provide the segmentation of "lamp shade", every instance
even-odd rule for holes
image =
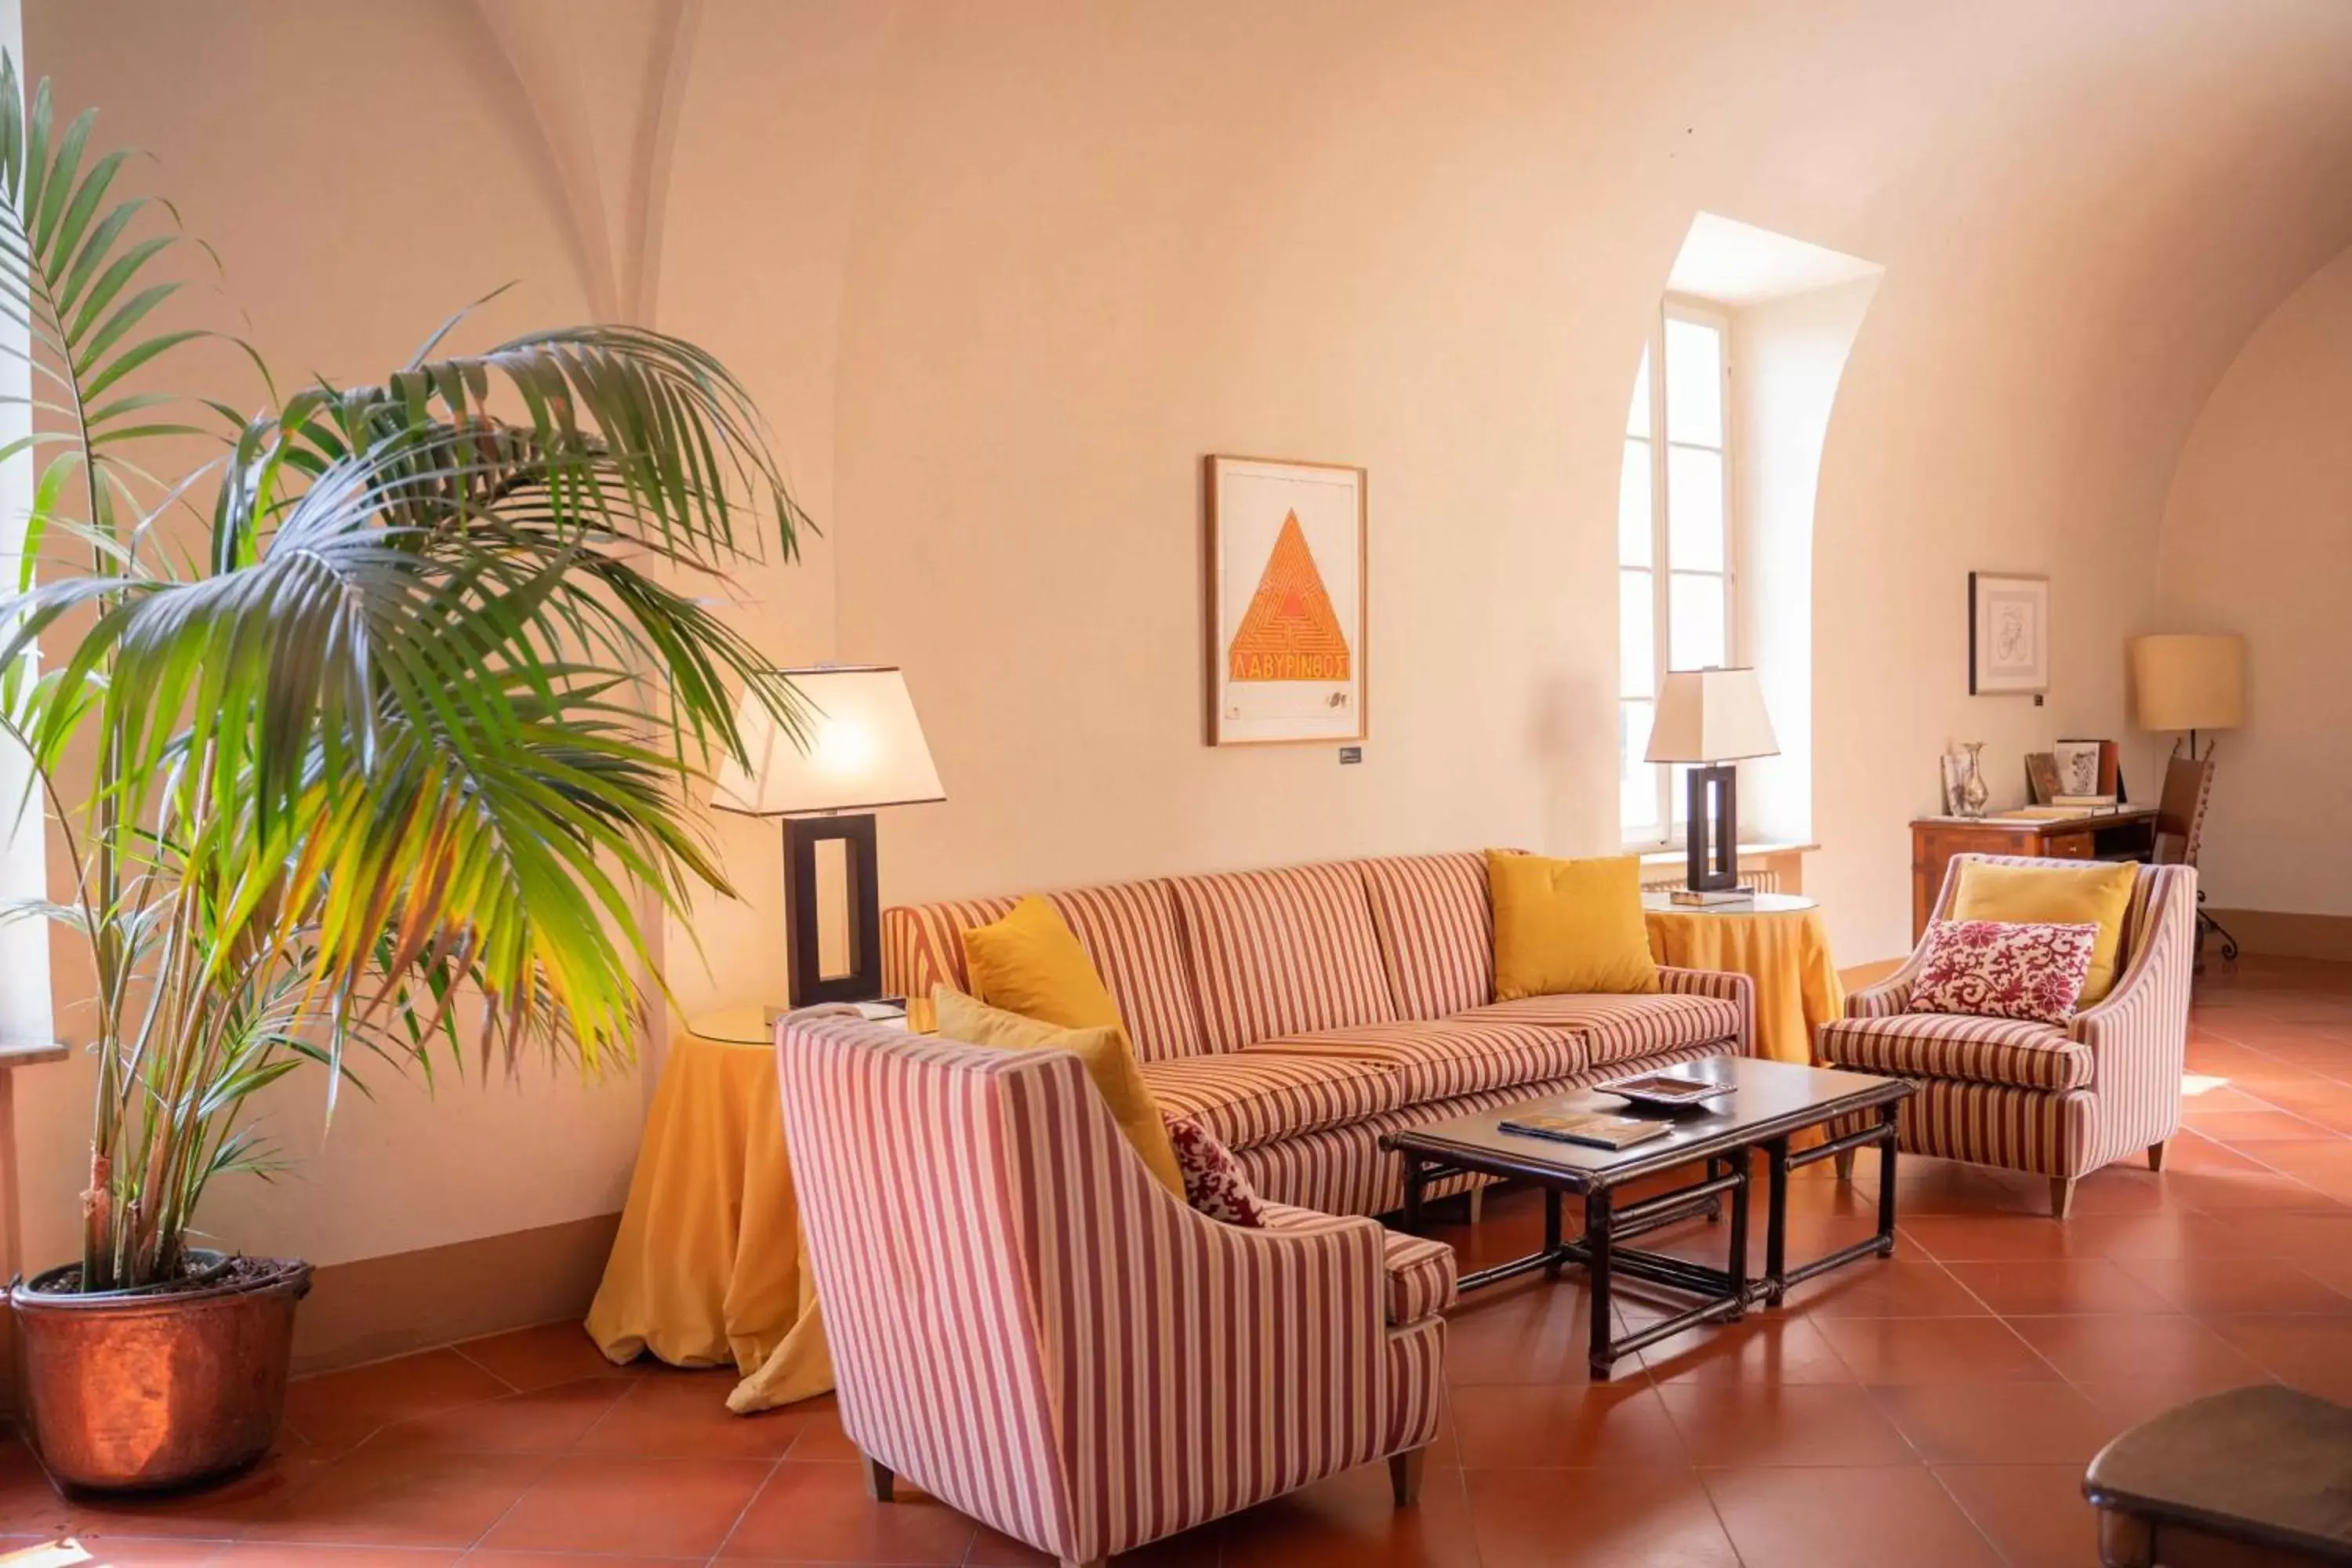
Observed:
[[[781,670],[808,702],[810,724],[805,748],[776,722],[764,705],[747,694],[736,715],[751,764],[747,770],[730,758],[720,768],[711,803],[718,808],[761,816],[847,811],[943,800],[945,795],[902,674],[896,667],[840,667]]]
[[[2131,640],[2130,654],[2136,714],[2141,728],[2158,731],[2200,731],[2235,728],[2243,722],[2245,638],[2236,634],[2147,636]]]
[[[1715,763],[1778,754],[1779,747],[1754,669],[1743,667],[1668,671],[1661,690],[1645,760],[1654,763]]]

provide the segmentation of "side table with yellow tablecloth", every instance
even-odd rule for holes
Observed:
[[[1660,963],[1676,967],[1742,973],[1754,982],[1756,1006],[1756,1055],[1770,1059],[1811,1065],[1815,1033],[1823,1024],[1842,1016],[1844,996],[1815,900],[1794,895],[1759,893],[1752,902],[1730,906],[1676,906],[1664,894],[1644,894],[1645,921],[1654,956]]]
[[[834,1387],[832,1367],[800,1232],[796,1201],[784,1146],[773,1051],[762,1009],[754,1007],[698,1018],[671,1047],[655,1095],[619,1231],[586,1327],[608,1358],[623,1363],[646,1351],[680,1367],[734,1364],[742,1377],[728,1401],[740,1415],[811,1397]]]

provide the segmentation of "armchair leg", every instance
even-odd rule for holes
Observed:
[[[1396,1507],[1410,1507],[1417,1502],[1427,1448],[1422,1447],[1393,1455],[1388,1459]]]
[[[2076,1178],[2052,1178],[2050,1182],[2051,1205],[2053,1217],[2063,1220],[2068,1216],[2076,1187]]]
[[[863,1458],[866,1485],[870,1498],[878,1502],[889,1502],[894,1500],[895,1476],[892,1470],[869,1456]]]
[[[1837,1181],[1843,1184],[1851,1184],[1855,1164],[1855,1151],[1848,1150],[1832,1156],[1832,1163]]]
[[[2152,1172],[2162,1172],[2167,1145],[2167,1141],[2160,1141],[2148,1146],[2146,1152],[2148,1169]]]

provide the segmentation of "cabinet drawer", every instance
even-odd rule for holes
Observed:
[[[2084,831],[2052,836],[2045,839],[2043,852],[2049,858],[2088,860],[2095,858],[2094,833]]]

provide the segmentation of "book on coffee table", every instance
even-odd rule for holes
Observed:
[[[1528,1112],[1497,1123],[1500,1131],[1618,1150],[1671,1131],[1671,1123],[1626,1117],[1604,1112]]]

